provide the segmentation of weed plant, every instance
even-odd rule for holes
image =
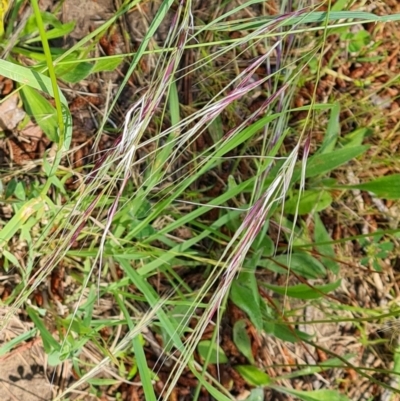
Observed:
[[[199,382],[190,399],[198,400],[203,387],[215,400],[235,400],[232,385],[224,386],[212,366],[222,367],[229,362],[220,337],[226,314],[234,306],[245,316],[232,324],[233,341],[246,362],[232,366],[251,390],[246,400],[262,399],[265,388],[305,400],[349,400],[334,380],[321,388],[302,392],[291,385],[291,380],[332,370],[351,369],[394,394],[399,386],[376,378],[374,369],[354,365],[351,351],[340,356],[319,344],[307,326],[328,323],[339,326],[349,320],[365,332],[364,322],[381,320],[384,311],[352,306],[335,297],[341,283],[341,265],[333,246],[351,240],[372,241],[385,255],[367,255],[367,267],[377,272],[380,261],[393,251],[398,228],[371,236],[364,234],[334,241],[319,215],[334,203],[334,194],[363,190],[385,199],[399,199],[398,175],[393,174],[356,184],[337,180],[332,172],[363,157],[370,148],[365,142],[365,129],[355,132],[345,142],[340,135],[340,103],[317,96],[318,83],[328,68],[322,60],[332,37],[338,35],[358,54],[368,46],[363,35],[347,33],[361,24],[397,21],[400,15],[379,15],[349,9],[346,1],[316,5],[284,3],[268,15],[264,1],[210,4],[209,17],[199,18],[192,1],[162,1],[137,51],[119,56],[90,57],[101,36],[128,13],[140,6],[141,1],[126,1],[110,19],[68,50],[51,47],[48,43],[71,32],[74,24],[61,24],[55,14],[40,11],[37,0],[30,1],[31,14],[23,1],[15,1],[8,11],[1,46],[0,74],[14,80],[26,110],[54,145],[41,159],[3,174],[2,202],[12,205],[13,217],[1,225],[1,245],[4,274],[18,274],[18,283],[1,305],[7,312],[1,323],[2,330],[23,309],[36,327],[0,346],[1,356],[39,335],[50,366],[72,366],[77,379],[61,391],[55,400],[63,400],[85,383],[87,391],[98,396],[101,388],[130,381],[139,373],[144,400],[168,399],[176,389],[179,378],[189,372]],[[116,92],[109,93],[108,107],[101,120],[93,149],[94,163],[77,170],[67,163],[73,134],[71,112],[59,82],[73,84],[100,72],[113,70],[122,63],[130,63]],[[102,133],[113,134],[112,115],[132,74],[140,70],[142,60],[151,60],[155,67],[141,94],[134,98],[111,148],[101,151],[98,146]],[[290,373],[283,373],[284,357],[269,366],[252,351],[251,327],[260,339],[286,345],[292,354],[324,351],[328,360],[318,363],[285,363]],[[35,304],[33,296],[53,273],[62,267],[71,278],[58,310]],[[180,102],[179,84],[189,78],[197,93],[192,105]],[[294,98],[305,79],[314,82],[308,103],[295,106]],[[325,313],[322,321],[306,320],[300,316],[311,306]],[[153,38],[165,20],[171,25],[164,43],[157,43]],[[317,144],[312,131],[323,120],[323,139]],[[80,177],[79,189],[72,191],[65,185],[70,178]],[[22,172],[30,178],[29,186],[20,184],[17,178]],[[149,349],[159,357],[155,365],[148,363]],[[186,53],[194,55],[192,64],[181,66]],[[257,96],[263,99],[250,111],[249,106]],[[164,367],[170,371],[166,380],[160,380]],[[312,231],[303,216],[314,222]],[[208,146],[198,145],[209,136]],[[27,10],[22,21],[18,10]],[[196,282],[185,282],[196,273]],[[395,365],[392,374],[398,373],[396,356]],[[219,191],[211,190],[221,182]],[[23,257],[15,252],[23,248]]]

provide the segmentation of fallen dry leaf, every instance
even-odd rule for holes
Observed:
[[[22,109],[18,107],[19,97],[15,94],[4,101],[0,105],[0,128],[4,130],[12,130],[17,127],[18,123],[23,120],[26,114]]]

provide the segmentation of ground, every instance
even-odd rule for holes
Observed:
[[[239,400],[248,397],[253,388],[234,367],[246,364],[247,359],[234,340],[234,326],[242,320],[251,343],[252,356],[271,378],[279,377],[278,385],[297,390],[338,389],[351,400],[395,400],[399,395],[389,391],[382,384],[398,388],[395,365],[396,330],[385,330],[385,322],[378,317],[396,307],[400,292],[397,284],[399,275],[398,236],[386,234],[398,228],[398,200],[382,199],[370,192],[354,188],[348,191],[332,191],[332,203],[320,213],[321,222],[335,243],[333,262],[340,264],[340,271],[335,274],[330,271],[327,278],[308,281],[315,287],[342,278],[341,285],[321,301],[290,298],[285,316],[292,322],[287,336],[293,336],[295,328],[313,336],[313,343],[284,341],[265,332],[257,332],[250,315],[229,300],[219,330],[221,348],[229,363],[209,366],[210,376],[219,378],[224,387]],[[294,95],[294,105],[299,108],[310,103],[314,94],[317,102],[341,102],[338,117],[343,141],[358,141],[359,129],[368,129],[361,142],[370,146],[364,155],[335,170],[330,176],[343,185],[356,185],[369,179],[399,172],[398,154],[398,130],[400,119],[399,46],[395,38],[399,28],[397,22],[378,25],[373,23],[352,27],[352,34],[362,31],[369,34],[376,45],[355,62],[351,54],[341,49],[342,37],[329,36],[324,51],[318,85],[307,70]],[[79,382],[76,367],[64,363],[55,368],[49,366],[42,338],[37,336],[9,349],[2,349],[0,371],[2,400],[50,400],[74,383],[79,384],[70,399],[91,399],[88,386]],[[98,138],[94,137],[97,127],[92,115],[102,115],[126,73],[125,66],[74,84],[62,84],[69,102],[74,124],[71,150],[64,168],[74,170],[74,175],[63,181],[69,192],[79,189],[81,167],[97,160],[92,151],[95,141],[100,152],[115,145],[115,133],[105,132]],[[36,162],[52,145],[37,124],[29,124],[14,134],[25,115],[18,97],[14,95],[1,104],[1,126],[7,136],[2,139],[1,164],[11,166],[2,176],[7,184],[17,172],[22,180],[37,172]],[[77,292],[80,270],[70,266],[83,260],[73,254],[83,245],[78,240],[71,245],[72,253],[53,270],[46,281],[28,299],[36,306],[62,315],[67,299],[74,299],[68,307],[78,303],[72,296]],[[100,38],[97,53],[115,55],[137,50],[157,8],[157,2],[143,2],[142,6],[133,9],[121,23]],[[72,46],[115,13],[114,2],[107,0],[87,1],[65,0],[60,10],[60,20],[64,23],[76,20],[76,29],[63,39],[62,46]],[[155,60],[147,56],[133,73],[111,117],[115,126],[120,127],[132,101],[145,91],[146,85],[156,66]],[[203,176],[190,187],[193,193],[200,192],[208,199],[218,198],[231,183],[234,161],[227,161]],[[156,391],[158,396],[173,367],[172,359],[160,364],[161,332],[147,330],[142,336],[146,342],[145,355],[148,365],[157,371]],[[97,399],[136,400],[144,398],[137,374],[128,380],[98,387]],[[193,71],[178,82],[179,99],[189,116],[192,105],[205,103],[203,85],[209,77],[193,82],[197,78]],[[230,109],[222,117],[225,135],[265,101],[263,91],[256,87],[247,100],[247,110]],[[0,344],[4,345],[34,328],[26,310],[18,310],[1,335]],[[178,166],[171,167],[175,181],[187,170],[191,155],[213,146],[213,130],[208,130],[194,140],[189,152],[183,153]],[[194,292],[205,282],[203,267],[191,268],[194,260],[181,258],[189,264],[178,266],[175,271]],[[199,382],[187,368],[180,377],[170,399],[190,400]],[[301,282],[301,278],[264,269],[257,269],[257,281],[278,285],[289,285]],[[3,262],[1,291],[3,315],[7,313],[7,299],[19,283],[19,276],[6,269]],[[294,148],[305,117],[305,111],[293,112],[290,122],[293,135],[287,137],[282,145],[286,154]],[[305,366],[319,366],[334,356],[348,361],[347,368],[315,371],[314,375],[295,376]],[[396,1],[386,0],[378,3],[353,5],[382,16],[400,12],[400,6]],[[165,243],[156,243],[158,252],[177,238],[180,244],[193,238],[196,227],[184,225],[164,237]],[[311,155],[322,143],[329,122],[326,116],[312,122]],[[115,315],[115,303],[111,297],[101,298],[93,313],[99,319]],[[158,295],[172,291],[166,273],[149,277],[148,282]],[[256,173],[255,166],[243,158],[233,179],[244,181]],[[88,346],[82,359],[99,366],[103,357],[96,348]],[[272,222],[267,233],[280,247],[287,247],[287,240]],[[260,285],[260,294],[279,309],[286,301]],[[155,44],[167,39],[172,20],[167,17],[155,35]],[[211,259],[222,250],[206,239],[197,245],[199,252],[208,251]],[[300,217],[309,238],[317,231],[315,222],[306,214]],[[269,389],[265,391],[265,400],[294,399],[292,395]],[[219,208],[212,208],[199,224],[212,226],[219,218]],[[122,267],[110,265],[110,286],[124,275]],[[237,67],[238,74],[247,68],[253,55],[243,53]],[[219,241],[223,245],[236,229],[224,224]],[[2,79],[1,94],[5,98],[15,86],[9,79]],[[200,3],[196,7],[196,17],[207,19],[209,5]],[[2,221],[8,221],[14,212],[9,204],[2,202]],[[23,244],[14,242],[13,252],[21,261],[26,250]],[[144,306],[137,289],[127,286],[124,290],[138,296],[139,301],[133,304],[136,311]],[[376,241],[361,241],[360,236],[386,230]],[[208,325],[201,339],[214,341],[212,325]],[[152,226],[162,230],[171,216],[163,216]],[[182,62],[184,66],[193,63],[194,53],[187,51]],[[60,332],[54,321],[48,321],[48,329],[55,337]],[[123,373],[105,370],[100,373],[110,380]],[[42,8],[53,11],[56,4],[49,0],[40,4]],[[151,121],[147,135],[157,131],[159,121]],[[112,337],[106,327],[101,335],[105,345]],[[203,401],[214,399],[203,389],[198,398]],[[139,149],[139,158],[152,152],[152,147]],[[255,75],[262,78],[268,72],[260,67]],[[322,248],[313,247],[312,254],[321,257]],[[124,360],[124,369],[132,368],[130,361]],[[232,149],[231,158],[242,156]],[[270,4],[272,16],[277,11]],[[138,176],[146,170],[140,167]],[[157,190],[162,191],[164,183]]]

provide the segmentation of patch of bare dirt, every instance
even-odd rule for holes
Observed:
[[[0,399],[3,401],[48,401],[52,399],[52,390],[48,379],[46,375],[46,363],[44,351],[40,342],[34,341],[17,348],[0,357]],[[5,344],[18,336],[26,333],[34,327],[32,323],[23,322],[15,315],[11,320],[6,328],[0,332],[0,346]],[[0,309],[0,319],[4,318],[8,311],[8,309],[4,307]]]

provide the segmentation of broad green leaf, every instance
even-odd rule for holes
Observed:
[[[374,193],[378,196],[382,198],[389,199],[400,199],[400,174],[391,174],[393,175],[384,176],[368,182],[356,185],[337,186],[338,188],[361,189],[359,190],[369,191]]]
[[[265,393],[264,395],[264,390],[261,388],[255,388],[251,390],[250,395],[243,401],[264,401]]]
[[[216,343],[209,340],[199,342],[197,349],[199,354],[204,361],[208,361],[211,364],[220,364],[227,363],[228,359],[225,353],[221,347]]]
[[[39,198],[39,199],[35,198],[25,202],[21,208],[14,215],[1,230],[0,245],[0,249],[3,244],[8,242],[13,235],[25,224],[28,219],[38,211],[43,209],[46,204],[43,199]]]
[[[85,78],[92,73],[93,64],[87,62],[79,62],[72,64],[65,64],[57,65],[55,68],[56,75],[61,79],[69,83],[75,83],[79,82]]]
[[[322,297],[326,294],[336,289],[340,286],[341,280],[336,281],[336,282],[325,285],[311,287],[305,284],[300,284],[293,286],[287,286],[283,287],[264,283],[262,285],[281,295],[286,295],[293,298],[304,299],[316,299]]]
[[[233,331],[233,340],[236,346],[241,353],[248,359],[251,364],[255,363],[251,345],[251,340],[247,332],[246,327],[246,320],[239,320],[234,324]]]
[[[337,141],[340,134],[340,124],[339,120],[340,110],[340,103],[336,101],[333,105],[328,123],[327,129],[325,134],[323,140],[321,147],[318,151],[319,154],[323,154],[334,151],[335,146]]]
[[[50,40],[68,35],[70,33],[74,30],[75,26],[75,22],[73,21],[61,25],[60,27],[54,28],[47,31],[46,32],[46,36],[48,40]]]
[[[157,232],[156,228],[155,230],[151,225],[149,225],[145,227],[139,232],[137,234],[134,238],[140,240],[142,240],[149,237]],[[138,224],[139,222],[136,219],[136,221]],[[135,223],[135,221],[134,219],[133,223]]]
[[[64,359],[61,358],[61,352],[58,350],[52,350],[47,356],[47,360],[49,365],[52,366],[56,366],[62,363]]]
[[[26,200],[26,194],[25,187],[23,182],[18,182],[15,188],[14,194],[16,198],[23,201]]]
[[[363,47],[367,46],[371,41],[371,35],[366,31],[362,29],[355,33],[345,33],[347,34],[341,36],[343,40],[347,40],[349,44],[348,48],[350,52],[357,52],[361,51]]]
[[[358,146],[351,148],[344,148],[336,150],[332,152],[322,154],[318,154],[309,158],[307,165],[306,172],[306,177],[308,178],[316,176],[325,174],[331,171],[357,157],[364,153],[370,146]],[[298,178],[300,177],[300,170],[297,174]]]
[[[63,23],[52,13],[50,12],[43,11],[40,13],[43,23],[46,25],[50,25],[50,26],[59,28],[62,27]],[[33,26],[36,22],[36,19],[34,15],[31,16],[31,17],[33,21],[32,22]]]
[[[269,123],[280,117],[281,113],[276,113],[278,114],[267,115],[258,120],[249,126],[243,129],[239,135],[235,135],[227,138],[224,143],[224,148],[223,152],[221,151],[220,155],[228,153],[231,150],[236,148],[244,142],[253,137],[255,133],[261,130]],[[219,156],[219,154],[216,155]]]
[[[96,60],[95,64],[92,70],[92,73],[106,71],[114,71],[124,59],[122,56],[115,56],[111,57],[103,57]]]
[[[18,260],[13,254],[8,251],[4,249],[2,251],[2,256],[7,259],[15,266],[20,267],[20,264]]]
[[[51,40],[62,37],[67,35],[73,31],[75,27],[75,22],[68,22],[70,23],[63,24],[58,27],[50,29],[46,31],[46,36],[47,40]],[[37,33],[35,36],[24,41],[25,44],[29,44],[39,42],[41,41],[41,37],[39,36],[37,31]]]
[[[331,7],[331,11],[342,11],[348,4],[348,0],[339,0],[332,4]]]
[[[316,212],[314,215],[314,238],[315,246],[317,250],[321,255],[321,260],[325,267],[335,274],[339,273],[339,266],[335,260],[336,255],[332,244],[319,245],[319,243],[324,243],[332,241],[332,239],[327,231],[318,214]]]
[[[208,127],[208,130],[214,144],[215,143],[216,143],[222,139],[224,134],[223,125],[223,123],[220,116],[218,115],[211,123]]]
[[[266,267],[271,270],[279,273],[286,274],[290,273],[292,271],[308,279],[313,279],[325,276],[326,271],[323,265],[316,259],[312,256],[306,253],[296,252],[291,255],[290,260],[290,266],[288,266],[288,260],[289,260],[287,255],[280,255],[268,261]],[[287,266],[289,268],[287,269],[279,265]]]
[[[7,185],[5,190],[5,194],[4,195],[6,199],[9,198],[14,195],[15,189],[16,191],[16,186],[18,185],[18,181],[16,178],[12,178]]]
[[[243,283],[237,278],[232,284],[230,291],[230,298],[235,305],[241,309],[247,314],[251,321],[258,330],[262,330],[262,316],[260,308],[260,299],[258,291],[250,288]]]
[[[229,218],[227,220],[226,226],[230,231],[234,232],[239,229],[240,226],[242,221],[240,216],[237,212],[228,210],[228,211],[225,212],[228,217],[229,215]]]
[[[52,143],[53,142],[58,142],[58,123],[56,110],[40,93],[28,86],[24,86],[21,90],[21,95],[24,105],[25,111],[32,117],[34,117],[37,123]]]
[[[0,74],[6,77],[23,85],[27,85],[38,90],[40,90],[54,97],[52,85],[50,80],[47,76],[40,73],[32,69],[12,63],[8,61],[0,59]],[[62,102],[68,109],[68,103],[65,97],[59,89],[59,94]]]
[[[32,37],[39,34],[38,24],[36,18],[34,14],[31,14],[27,20],[21,33],[21,37],[26,36]],[[42,20],[43,24],[48,27],[49,26],[56,28],[60,28],[63,26],[62,22],[57,19],[53,13],[43,11],[40,13]]]
[[[369,136],[372,135],[373,131],[369,128],[363,127],[364,128],[359,128],[352,132],[348,134],[343,138],[341,138],[342,142],[343,142],[343,146],[349,148],[359,146],[363,143],[364,139]]]
[[[395,350],[394,355],[394,360],[393,373],[397,374],[398,376],[400,373],[400,349],[398,346]]]
[[[269,375],[263,372],[254,366],[250,365],[239,365],[234,367],[234,368],[243,378],[248,384],[255,386],[268,386],[271,382]]]
[[[274,243],[267,233],[269,225],[269,221],[266,221],[263,225],[262,229],[257,235],[251,246],[252,249],[257,252],[260,252],[260,256],[261,255],[265,257],[268,257],[273,255],[275,247]]]
[[[295,192],[293,196],[288,200],[284,203],[284,209],[287,214],[295,214],[297,208],[297,210],[299,215],[309,214],[314,211],[318,212],[323,210],[330,206],[332,202],[332,198],[329,192],[325,191],[305,190],[307,191],[302,192],[300,200],[298,203],[298,192]]]

